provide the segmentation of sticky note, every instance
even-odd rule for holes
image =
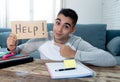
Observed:
[[[69,60],[64,60],[64,64],[65,68],[76,68],[77,64],[76,66],[76,62],[75,59],[67,59]]]

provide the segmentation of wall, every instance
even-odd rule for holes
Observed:
[[[120,0],[63,0],[64,2],[64,3],[63,7],[67,8],[71,8],[75,10],[78,14],[79,18],[78,22],[80,25],[80,23],[84,24],[93,23],[103,23],[107,24],[107,29],[120,29]]]
[[[84,24],[88,23],[86,24],[91,23],[101,23],[102,21],[102,1],[100,0],[64,0],[64,7],[67,8],[71,8],[75,10],[78,14],[79,18],[78,22],[80,25],[80,23]]]
[[[103,0],[103,19],[102,19],[105,24],[106,22],[108,29],[120,29],[120,0]]]

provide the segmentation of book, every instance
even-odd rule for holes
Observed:
[[[45,64],[47,68],[51,78],[54,79],[58,79],[73,78],[81,78],[94,77],[96,75],[95,71],[94,71],[83,64],[79,62],[79,64],[77,61],[77,65],[76,68],[66,68],[64,67],[64,63],[62,62],[51,62],[49,63],[45,63]],[[66,69],[68,70],[65,70]]]
[[[30,55],[24,54],[17,54],[13,56],[8,58],[9,59],[3,60],[4,59],[0,58],[0,68],[4,68],[17,65],[26,63],[31,62],[33,61],[33,57],[28,56]]]

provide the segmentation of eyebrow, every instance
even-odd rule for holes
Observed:
[[[70,26],[71,27],[72,27],[71,24],[67,23],[64,23]],[[55,19],[61,21],[61,19],[57,18]]]
[[[68,23],[64,23],[70,26],[70,27],[72,26]]]

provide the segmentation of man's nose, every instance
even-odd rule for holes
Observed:
[[[62,31],[63,27],[61,24],[58,29],[58,31]]]

